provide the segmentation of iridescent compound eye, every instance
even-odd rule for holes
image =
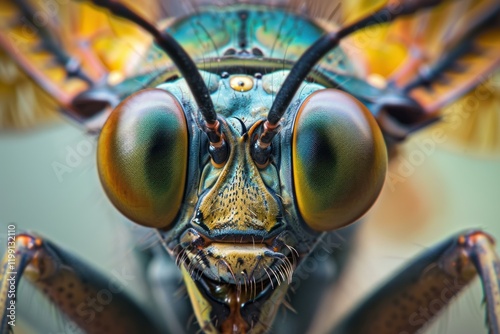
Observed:
[[[183,196],[186,180],[188,157],[188,133],[186,121],[182,108],[174,97],[166,91],[157,89],[147,89],[134,94],[122,102],[111,114],[101,132],[98,144],[98,169],[102,185],[111,201],[117,209],[134,222],[148,227],[163,228],[169,227],[178,213]]]
[[[387,155],[383,136],[374,118],[363,104],[345,92],[332,89],[325,89],[311,94],[303,103],[298,112],[295,120],[292,145],[293,175],[295,197],[301,217],[308,226],[317,231],[327,231],[340,228],[357,220],[372,206],[379,194],[385,178],[387,166]]]

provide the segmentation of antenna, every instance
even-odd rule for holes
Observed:
[[[220,131],[220,126],[209,91],[196,65],[185,50],[182,47],[169,33],[159,31],[154,25],[138,14],[123,4],[112,0],[91,0],[92,3],[100,7],[108,9],[112,13],[137,24],[151,34],[158,45],[171,59],[177,67],[185,80],[191,91],[198,107],[205,121],[205,126],[204,130],[215,149],[223,147],[227,149]]]
[[[262,131],[253,148],[252,155],[256,163],[264,166],[269,157],[271,151],[269,147],[274,137],[279,131],[279,124],[282,117],[286,111],[294,96],[309,73],[312,69],[323,56],[338,45],[341,39],[361,29],[374,25],[390,22],[399,16],[411,14],[422,8],[431,7],[438,4],[443,0],[390,0],[388,4],[378,10],[374,13],[359,20],[336,31],[330,32],[324,35],[311,46],[304,53],[294,65],[285,81],[277,94],[269,112],[267,118],[262,127]]]

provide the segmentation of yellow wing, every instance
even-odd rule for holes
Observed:
[[[91,81],[106,80],[111,83],[119,82],[132,73],[151,41],[150,37],[135,25],[113,18],[85,3],[73,1],[61,2],[37,1],[17,1],[18,4],[25,4],[31,6],[31,12],[27,12],[13,1],[1,1],[0,7],[0,128],[25,128],[52,119],[58,110],[58,106],[67,107],[72,97],[87,88],[89,82],[76,78],[68,78],[64,69],[56,59],[70,59],[69,67],[79,63]],[[141,2],[140,7],[134,1],[125,1],[149,19],[155,20],[158,12],[154,1]],[[67,58],[48,52],[46,45],[41,44],[41,34],[49,33],[56,44],[55,48],[64,53]]]
[[[500,46],[498,18],[493,17],[486,26],[484,18],[498,11],[498,0],[464,0],[446,2],[439,6],[389,24],[367,28],[352,36],[349,42],[359,50],[367,80],[376,85],[384,85],[390,82],[402,88],[427,71],[439,65],[439,61],[467,40],[471,42],[470,50],[454,62],[429,84],[412,89],[410,95],[425,107],[430,117],[444,115],[445,122],[440,123],[463,145],[468,145],[479,151],[500,151],[500,104],[498,77],[490,75],[499,64]],[[36,8],[35,27],[12,1],[0,2],[0,50],[0,90],[0,128],[28,127],[53,117],[58,106],[66,106],[71,98],[86,88],[87,84],[81,80],[67,78],[64,70],[59,66],[54,66],[54,57],[43,50],[36,52],[40,39],[36,32],[39,27],[50,31],[70,56],[79,62],[92,80],[107,80],[111,83],[118,83],[133,72],[152,39],[134,24],[115,19],[85,3],[70,1],[62,3],[37,0],[16,2],[29,2]],[[321,1],[308,1],[306,11],[314,17],[321,16],[327,20],[347,23],[373,12],[391,0]],[[130,0],[125,2],[152,21],[157,21],[162,10],[160,1],[150,0],[138,4]],[[303,1],[290,0],[288,6],[294,10],[303,10]],[[492,92],[477,98],[477,89]],[[473,38],[469,35],[482,24],[480,31]],[[478,88],[463,96],[478,84]]]
[[[408,90],[410,95],[423,106],[430,117],[442,116],[444,120],[436,125],[447,131],[449,135],[460,147],[476,152],[488,153],[493,152],[500,153],[500,74],[497,69],[500,65],[500,5],[497,0],[465,1],[449,1],[431,9],[422,11],[412,16],[399,19],[393,23],[363,30],[352,37],[354,45],[363,50],[364,66],[368,74],[366,79],[376,85],[392,84],[398,87],[409,87],[420,78],[423,84]],[[387,1],[360,0],[351,2],[343,2],[345,19],[348,23],[383,6]],[[432,71],[441,72],[427,83],[422,78],[428,76],[432,77]],[[458,55],[455,60],[445,59],[454,53]]]

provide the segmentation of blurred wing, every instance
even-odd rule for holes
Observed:
[[[445,115],[441,126],[462,145],[467,145],[475,151],[488,152],[494,151],[500,153],[500,95],[499,74],[495,71],[500,65],[500,3],[496,0],[486,0],[480,1],[465,0],[446,2],[435,8],[423,11],[413,16],[399,19],[392,24],[364,30],[353,37],[354,42],[363,52],[364,65],[367,69],[367,80],[376,85],[390,84],[404,91],[423,106],[429,118]],[[382,5],[385,1],[360,1],[349,2],[345,13],[347,21],[351,20]]]
[[[464,0],[449,2],[411,17],[400,19],[392,24],[373,27],[360,31],[346,41],[354,51],[359,73],[366,73],[366,80],[378,87],[390,83],[404,90],[424,107],[430,118],[444,114],[453,131],[453,136],[467,143],[476,143],[500,150],[499,93],[498,76],[489,76],[499,64],[500,47],[498,15],[500,4],[497,0]],[[73,98],[93,84],[105,82],[109,86],[125,86],[130,90],[137,80],[125,80],[134,77],[138,68],[145,72],[150,71],[141,61],[152,39],[133,24],[115,19],[82,2],[70,1],[60,3],[37,0],[11,0],[0,2],[0,128],[17,127],[28,127],[51,118],[61,105],[71,117]],[[260,1],[255,0],[245,2],[273,4],[287,7],[291,10],[341,24],[351,22],[385,5],[388,0],[320,1],[286,0]],[[223,5],[226,1],[218,0],[185,2],[149,0],[138,5],[130,0],[122,0],[154,22],[165,15],[176,16],[188,14],[203,4]],[[478,97],[475,91],[462,96],[479,84],[477,89],[492,93]],[[18,5],[28,3],[34,8],[31,16]],[[74,70],[79,63],[81,70],[77,76]],[[458,102],[443,110],[443,108],[463,96]],[[51,42],[44,41],[43,36],[52,36]],[[470,112],[472,106],[482,112]]]
[[[16,128],[29,127],[52,118],[60,106],[71,115],[73,98],[90,87],[105,83],[112,86],[119,83],[132,74],[150,42],[149,36],[132,24],[114,19],[85,3],[69,1],[59,2],[17,0],[15,1],[1,1],[0,9],[0,128]],[[139,12],[148,18],[155,19],[155,6],[142,2],[140,7],[127,0]]]

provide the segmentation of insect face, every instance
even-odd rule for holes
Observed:
[[[173,261],[181,271],[199,325],[205,333],[262,333],[268,331],[289,289],[295,270],[320,253],[316,247],[328,237],[325,232],[338,230],[359,219],[373,204],[382,189],[387,169],[387,148],[392,149],[409,134],[437,120],[437,109],[479,82],[456,80],[456,87],[431,96],[430,85],[441,85],[438,78],[464,56],[468,47],[496,17],[500,7],[491,3],[474,12],[482,17],[470,20],[478,24],[459,32],[457,40],[465,38],[426,71],[421,71],[422,59],[412,59],[395,78],[378,83],[358,72],[339,45],[346,37],[365,28],[416,13],[441,1],[388,1],[375,6],[372,13],[334,28],[325,22],[266,5],[233,4],[224,8],[208,8],[159,28],[120,1],[94,0],[95,4],[149,32],[154,42],[137,71],[114,80],[104,71],[101,78],[95,78],[62,52],[57,39],[50,36],[51,27],[41,28],[37,34],[43,50],[53,55],[68,77],[82,81],[86,88],[76,93],[52,94],[67,113],[100,135],[98,143],[98,171],[104,190],[115,207],[133,222],[152,229],[160,244],[151,251],[150,268],[161,262],[162,274],[151,278],[155,300],[170,314],[174,284],[164,283],[178,274]],[[473,263],[479,273],[499,267],[493,248],[493,239],[482,232],[474,231],[445,242],[413,263],[395,280],[337,326],[341,333],[368,332],[363,326],[379,332],[414,332],[420,328],[405,320],[427,300],[415,303],[417,293],[430,300],[439,294],[440,278],[462,274],[454,257],[445,256],[448,248],[464,252],[460,261]],[[46,254],[53,267],[71,269],[50,273],[66,286],[66,274],[71,274],[71,289],[81,292],[79,302],[85,301],[102,290],[102,278],[68,257],[49,256],[60,252],[56,246],[28,232],[21,237],[19,273],[26,269],[43,269],[33,253]],[[155,326],[133,301],[116,301],[100,314],[100,320],[89,324],[83,320],[73,297],[42,276],[41,291],[57,296],[56,305],[88,333],[119,322],[116,332],[153,332]],[[320,295],[337,277],[332,266],[343,260],[328,252],[328,266],[319,269],[300,293],[298,306],[306,308],[320,299]],[[35,79],[46,88],[54,87],[48,77],[41,77],[10,41],[0,37],[0,44]],[[481,55],[477,64],[482,74],[498,66]],[[36,14],[23,0],[13,2],[23,13]],[[485,281],[485,293],[493,297],[498,286]],[[490,314],[500,301],[489,298]],[[123,304],[134,317],[120,314]],[[467,271],[462,286],[472,278]],[[495,52],[497,45],[493,43],[488,52]],[[430,284],[423,277],[431,272]],[[315,309],[304,317],[311,320]],[[418,42],[408,48],[418,50]],[[4,297],[3,306],[12,303]],[[409,307],[398,307],[408,301]]]
[[[210,145],[200,125],[204,119],[195,110],[195,101],[182,78],[134,94],[117,107],[103,129],[98,146],[98,164],[102,183],[113,203],[132,220],[143,225],[164,230],[169,251],[175,258],[191,288],[189,293],[193,303],[209,305],[210,312],[197,310],[198,321],[218,329],[236,323],[248,330],[274,313],[269,311],[270,305],[282,299],[296,267],[313,246],[321,231],[335,229],[353,222],[368,210],[378,195],[385,176],[387,156],[381,133],[374,119],[364,106],[349,94],[310,83],[304,83],[300,94],[293,100],[287,117],[283,119],[281,133],[272,141],[270,158],[264,166],[256,163],[252,156],[252,148],[258,139],[276,90],[289,73],[280,71],[261,76],[202,73],[219,117],[221,132],[230,154],[222,164],[215,162],[210,153]]]

